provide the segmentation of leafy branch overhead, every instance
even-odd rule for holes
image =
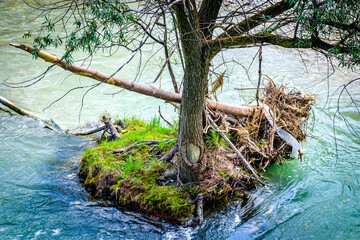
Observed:
[[[304,0],[260,1],[226,1],[218,0],[212,1],[208,0],[200,1],[191,0],[183,2],[188,19],[199,26],[200,31],[197,35],[204,48],[208,48],[209,55],[213,57],[223,49],[256,45],[258,43],[266,43],[291,48],[314,48],[326,51],[329,56],[337,56],[342,65],[349,67],[360,63],[360,46],[359,42],[360,26],[360,3],[355,0],[333,1]],[[68,63],[72,63],[72,52],[79,50],[83,51],[90,55],[94,54],[98,49],[115,48],[122,46],[134,52],[145,43],[152,42],[163,45],[166,52],[175,47],[178,40],[176,30],[175,6],[183,1],[137,1],[129,3],[122,0],[93,0],[59,1],[55,3],[44,4],[31,0],[26,0],[27,4],[41,11],[44,21],[39,31],[35,34],[34,45],[38,51],[47,47],[64,45],[65,52],[63,57]],[[28,32],[23,37],[31,37],[34,33]],[[193,31],[197,29],[188,28],[188,34]]]
[[[52,18],[52,9],[48,12],[48,6],[43,4],[44,21],[39,31],[34,39],[34,45],[37,50],[44,49],[49,46],[59,47],[64,44],[65,52],[63,58],[68,64],[72,64],[72,52],[80,50],[91,55],[95,53],[98,48],[105,48],[116,45],[126,44],[127,40],[126,36],[131,32],[136,32],[136,25],[134,29],[135,19],[136,15],[130,13],[127,5],[121,1],[105,1],[98,0],[94,1],[71,1],[55,3],[53,9],[66,10],[62,14]],[[23,35],[27,38],[32,36],[31,31]]]

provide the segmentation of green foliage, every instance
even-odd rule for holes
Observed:
[[[119,140],[112,142],[103,142],[94,148],[88,149],[84,152],[80,172],[85,170],[88,174],[84,184],[95,184],[100,181],[109,172],[116,176],[116,183],[109,188],[117,195],[118,203],[125,206],[129,205],[136,206],[140,209],[148,213],[163,215],[177,221],[184,222],[193,211],[195,206],[188,204],[188,197],[184,197],[184,190],[174,185],[159,186],[156,180],[167,170],[171,170],[174,166],[169,163],[161,162],[150,154],[150,146],[144,144],[140,145],[132,150],[119,154],[113,154],[113,150],[125,147],[125,146],[140,140],[148,140],[152,139],[165,140],[158,147],[165,150],[174,145],[177,141],[168,141],[176,138],[176,130],[163,127],[160,122],[160,119],[156,118],[148,123],[142,121],[136,118],[129,118],[124,121],[130,130],[122,134]]]
[[[135,17],[129,13],[129,9],[126,3],[121,0],[111,0],[107,1],[95,0],[78,0],[65,2],[60,6],[54,4],[53,8],[59,11],[64,9],[63,13],[56,16],[51,15],[51,10],[49,14],[44,16],[44,21],[38,34],[34,39],[34,47],[38,50],[44,49],[49,46],[57,47],[64,44],[65,49],[65,53],[62,58],[66,60],[68,65],[72,63],[72,54],[74,51],[81,50],[91,55],[95,53],[97,49],[112,45],[127,44],[126,36],[130,31],[134,31],[135,21]],[[32,36],[32,32],[24,33],[24,38],[28,38]],[[33,53],[36,55],[36,51]]]
[[[226,143],[221,137],[219,133],[211,129],[205,136],[205,142],[207,146],[218,147],[222,145],[227,145]]]
[[[296,4],[294,11],[297,18],[296,23],[300,26],[297,33],[297,37],[302,38],[311,37],[312,39],[320,37],[333,43],[335,38],[337,43],[327,51],[330,56],[335,56],[339,59],[342,66],[351,67],[356,64],[360,64],[360,44],[359,40],[360,34],[360,2],[356,0],[347,0],[337,1],[333,0],[325,1],[303,0],[288,0],[288,2]]]

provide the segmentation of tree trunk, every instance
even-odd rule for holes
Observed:
[[[177,23],[181,38],[182,47],[185,63],[184,83],[182,93],[180,121],[179,148],[178,162],[180,173],[180,178],[184,181],[197,181],[200,173],[201,163],[205,148],[203,140],[203,111],[205,95],[207,87],[207,76],[210,62],[206,59],[202,45],[202,37],[199,30],[199,25],[196,10],[190,11],[192,6],[187,6],[187,12],[182,3],[176,5],[175,10],[177,17]],[[186,0],[185,2],[189,4]]]
[[[196,181],[198,178],[201,166],[201,161],[205,149],[203,139],[203,118],[204,100],[207,87],[207,74],[208,66],[202,58],[195,57],[192,54],[191,59],[187,64],[184,77],[183,95],[181,104],[179,144],[179,157],[180,175],[183,180],[188,181]]]

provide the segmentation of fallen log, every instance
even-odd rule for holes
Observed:
[[[45,125],[44,127],[56,132],[67,133],[65,134],[81,136],[90,135],[92,134],[103,130],[106,129],[106,125],[99,126],[82,132],[74,132],[69,130],[65,130],[61,128],[58,124],[51,120],[44,119],[18,106],[9,100],[1,96],[0,97],[0,104],[4,105],[18,114],[27,117],[29,117],[44,123]]]
[[[0,104],[2,104],[20,115],[32,118],[39,121],[44,123],[46,128],[48,128],[56,132],[63,132],[63,131],[59,125],[52,120],[48,120],[41,118],[41,117],[34,114],[19,107],[15,104],[9,100],[1,96],[0,97]]]
[[[71,64],[67,65],[66,61],[57,56],[43,51],[37,51],[36,52],[35,48],[24,44],[10,43],[9,45],[23,50],[27,52],[33,54],[35,50],[36,54],[39,58],[41,58],[47,62],[58,65],[64,69],[72,72],[79,75],[92,78],[101,82],[123,88],[132,91],[145,95],[150,96],[161,99],[167,101],[181,103],[181,94],[169,92],[161,89],[150,86],[145,85],[134,82],[128,81],[112,75],[100,72],[86,66],[80,66],[76,64]],[[210,108],[214,110],[219,110],[231,115],[240,116],[251,116],[254,111],[254,107],[250,106],[240,106],[227,104],[207,99],[207,103]]]
[[[44,119],[19,107],[15,104],[9,100],[1,96],[0,97],[0,103],[12,110],[20,115],[25,116],[36,119],[41,121],[45,121]]]

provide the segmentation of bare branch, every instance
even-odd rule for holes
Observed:
[[[61,67],[66,70],[70,71],[78,75],[89,77],[101,82],[123,88],[132,91],[145,95],[150,96],[164,100],[174,102],[181,103],[182,96],[178,93],[174,93],[150,86],[128,81],[115,76],[103,73],[85,66],[80,66],[75,64],[67,65],[66,61],[62,59],[55,55],[50,54],[43,51],[37,51],[37,56],[43,59],[47,62],[55,64]],[[254,108],[250,106],[239,106],[222,103],[207,99],[206,101],[210,108],[220,110],[226,113],[238,116],[250,116],[254,113]],[[9,45],[21,49],[30,53],[33,53],[34,49],[33,47],[23,44],[12,43]]]

